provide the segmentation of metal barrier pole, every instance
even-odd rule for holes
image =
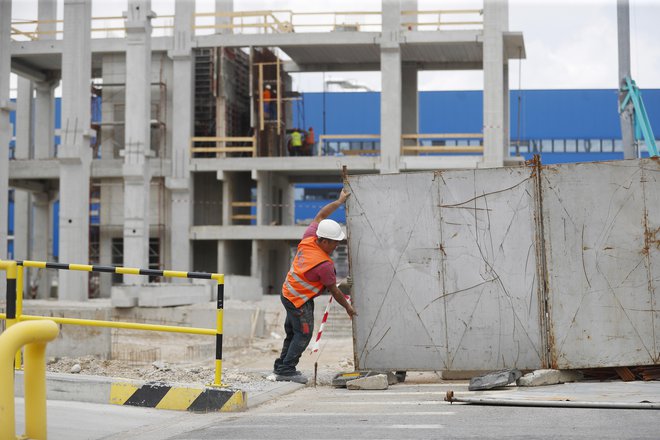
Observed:
[[[16,288],[17,266],[16,261],[0,261],[0,269],[5,270],[7,275],[6,286],[6,310],[7,330],[16,323]]]
[[[16,312],[15,317],[17,322],[20,322],[22,313],[23,288],[24,284],[24,268],[17,265],[16,290]],[[16,352],[15,359],[15,364],[14,366],[15,370],[20,370],[22,366],[22,362],[21,349]]]
[[[224,278],[222,282],[218,281],[217,290],[217,313],[216,320],[217,324],[216,329],[216,345],[215,376],[215,380],[212,386],[222,386],[222,357],[223,323],[224,292]]]
[[[20,322],[9,328],[0,336],[0,360],[4,359],[9,360],[23,345],[29,345],[26,349],[26,369],[24,378],[25,390],[25,398],[26,430],[29,438],[46,439],[46,414],[45,357],[45,343],[51,341],[57,337],[59,330],[57,324],[51,321],[42,321],[40,322]],[[0,362],[0,427],[0,440],[15,440],[14,372],[13,365],[8,362]],[[31,348],[35,344],[42,347]]]

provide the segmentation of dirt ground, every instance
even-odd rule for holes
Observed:
[[[204,336],[170,333],[123,330],[112,330],[112,357],[108,361],[93,356],[52,358],[47,359],[47,371],[65,373],[95,375],[152,381],[160,381],[193,384],[208,384],[214,381],[215,345]],[[223,348],[223,366],[222,379],[223,383],[240,385],[244,388],[259,381],[272,380],[272,366],[281,349],[284,333],[283,328],[277,329],[279,323],[274,323],[267,329],[268,337],[249,340],[227,340]],[[353,339],[343,330],[337,333],[332,326],[325,329],[317,352],[313,353],[308,349],[302,357],[297,369],[303,371],[313,382],[316,363],[317,385],[329,385],[337,373],[354,370],[353,359]],[[315,341],[318,328],[318,322],[313,337]]]

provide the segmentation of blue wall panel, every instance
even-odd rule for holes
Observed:
[[[516,140],[520,131],[520,139],[620,139],[617,90],[612,89],[591,90],[527,90],[510,92],[510,135],[512,140]],[[323,93],[304,93],[302,102],[294,105],[294,120],[296,125],[314,126],[317,135],[323,134],[323,113],[325,113],[325,132],[329,134],[376,134],[380,132],[380,94],[376,92],[325,93],[325,111],[323,101]],[[482,131],[483,119],[483,100],[481,91],[432,91],[419,93],[419,133],[456,132],[474,133]],[[642,90],[643,101],[657,138],[660,134],[660,89]],[[519,107],[521,117],[518,121]]]

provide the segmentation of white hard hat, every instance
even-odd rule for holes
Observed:
[[[340,225],[336,221],[329,219],[324,219],[319,223],[316,234],[320,238],[326,238],[331,240],[340,241],[344,239],[345,235]]]
[[[266,85],[266,89],[271,89],[271,86],[270,85]]]

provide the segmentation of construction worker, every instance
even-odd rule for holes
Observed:
[[[266,85],[262,92],[262,99],[264,106],[264,119],[268,120],[272,119],[272,94],[270,85]]]
[[[302,143],[303,137],[301,133],[298,128],[294,128],[294,129],[290,136],[291,138],[291,147],[290,156],[302,156]]]
[[[309,127],[309,128],[305,137],[305,143],[304,154],[306,155],[310,155],[310,157],[313,153],[313,149],[315,142],[315,136],[314,132],[313,127]]]
[[[357,316],[356,312],[336,285],[336,274],[331,255],[345,236],[339,224],[333,220],[327,218],[345,202],[350,193],[343,189],[338,199],[324,206],[317,214],[313,221],[304,233],[282,288],[281,301],[286,311],[285,329],[286,335],[280,357],[274,361],[274,371],[277,381],[290,381],[305,384],[308,378],[295,368],[302,354],[311,340],[314,327],[314,298],[327,289],[338,303],[343,306],[350,317]]]

